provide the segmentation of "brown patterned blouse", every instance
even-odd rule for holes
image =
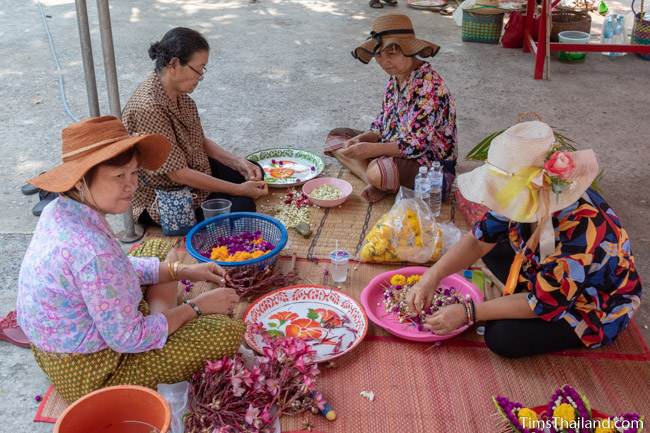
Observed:
[[[129,133],[156,133],[164,135],[172,144],[171,151],[165,163],[156,171],[141,169],[139,175],[139,186],[134,196],[133,207],[134,219],[138,219],[145,209],[155,222],[159,222],[159,215],[155,200],[155,189],[172,190],[185,187],[169,179],[168,173],[176,171],[187,167],[206,174],[211,175],[209,160],[204,147],[205,136],[195,103],[189,95],[182,95],[178,97],[176,106],[168,97],[157,74],[154,72],[135,90],[124,109],[122,119]],[[209,192],[193,189],[195,209],[206,199]]]

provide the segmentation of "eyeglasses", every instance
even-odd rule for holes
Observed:
[[[204,66],[201,71],[199,71],[193,67],[188,63],[187,66],[192,70],[199,75],[199,80],[202,80],[204,76],[207,72],[207,67]]]

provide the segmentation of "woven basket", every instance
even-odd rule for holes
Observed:
[[[635,16],[635,19],[632,33],[631,42],[634,44],[650,45],[650,20],[644,19],[643,0],[641,3],[641,10],[638,14],[634,9],[634,0],[631,6]],[[650,60],[650,55],[645,54],[639,54],[640,57],[645,60]]]
[[[477,14],[463,10],[462,29],[462,40],[465,42],[476,42],[483,43],[498,44],[501,36],[503,26],[504,14]]]
[[[209,218],[192,228],[186,237],[186,249],[190,255],[200,262],[206,262],[213,261],[227,270],[235,268],[261,268],[275,263],[279,254],[286,245],[288,240],[288,234],[286,228],[280,221],[265,215],[247,212],[237,212]],[[240,262],[223,262],[210,259],[211,250],[223,237],[240,234],[244,232],[256,232],[259,231],[265,241],[275,245],[274,249],[261,257]]]
[[[590,34],[592,20],[588,11],[580,11],[569,9],[562,9],[552,12],[552,24],[550,38],[554,43],[559,41],[558,33],[565,31],[579,31]]]

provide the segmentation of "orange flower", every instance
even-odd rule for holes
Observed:
[[[310,319],[301,318],[292,321],[285,329],[285,333],[287,337],[294,337],[308,340],[311,339],[316,339],[320,338],[321,334],[320,325],[319,323]]]
[[[269,317],[269,319],[273,320],[277,320],[281,322],[282,323],[296,319],[300,316],[299,315],[293,312],[287,311],[281,311],[276,313]]]
[[[328,327],[340,327],[343,323],[339,315],[334,311],[320,308],[313,310],[320,315],[321,322]]]

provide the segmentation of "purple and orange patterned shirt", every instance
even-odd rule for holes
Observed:
[[[419,165],[430,166],[433,161],[455,161],[457,157],[456,143],[457,139],[455,102],[442,78],[429,63],[424,62],[418,69],[413,71],[407,84],[401,89],[395,76],[390,78],[386,87],[381,111],[371,126],[371,130],[380,135],[383,142],[397,142],[403,159],[417,159]]]
[[[157,258],[134,258],[125,255],[103,215],[83,204],[66,197],[58,197],[44,209],[21,266],[18,285],[17,318],[19,324],[33,345],[42,351],[58,353],[93,353],[108,348],[123,353],[135,353],[162,348],[167,340],[168,326],[165,316],[161,313],[143,316],[137,308],[143,297],[141,285],[158,283],[160,262]]]
[[[579,200],[566,208],[553,214],[552,220],[555,231],[556,251],[551,255],[540,261],[539,250],[532,251],[524,246],[527,240],[523,224],[512,222],[492,212],[486,213],[481,221],[475,224],[473,232],[475,238],[486,243],[509,242],[515,251],[523,249],[527,259],[520,273],[516,292],[527,292],[530,307],[539,318],[548,321],[564,320],[569,323],[585,346],[595,348],[612,342],[628,325],[639,306],[642,288],[628,236],[619,219],[612,209],[596,191],[589,188]]]

